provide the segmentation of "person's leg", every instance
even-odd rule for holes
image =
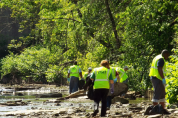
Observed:
[[[153,86],[154,92],[152,102],[153,102],[153,106],[157,105],[159,101],[160,97],[160,92],[161,90],[159,88],[160,82],[161,80],[155,78],[154,80],[154,78],[152,79],[151,80]]]
[[[165,107],[165,98],[166,92],[165,91],[165,87],[162,83],[160,86],[160,91],[161,89],[160,94],[159,104],[161,104],[164,110],[164,112],[163,110],[164,114],[172,114],[168,111],[167,110]]]
[[[109,90],[110,89],[102,89],[101,93],[102,97],[101,95],[102,99],[101,97],[102,101],[101,112],[101,116],[105,116],[106,115],[106,111],[107,107],[106,108],[107,101],[107,97]]]
[[[109,109],[111,105],[111,96],[107,96],[107,108]]]
[[[99,103],[101,100],[101,90],[99,89],[95,89],[94,92],[94,108],[93,117],[96,116],[96,115],[99,111]]]
[[[159,104],[161,104],[164,110],[165,108],[165,102],[159,102]]]
[[[73,79],[73,88],[72,93],[78,91],[79,78],[75,77]]]
[[[72,93],[73,87],[74,86],[73,83],[74,83],[73,80],[73,76],[70,77],[70,78],[69,91],[70,95]]]

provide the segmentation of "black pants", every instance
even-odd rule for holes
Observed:
[[[109,90],[110,89],[95,89],[94,92],[94,110],[98,110],[99,108],[99,102],[101,101],[102,102],[101,111],[101,116],[105,116],[106,114],[106,109],[107,105],[106,107],[107,101],[107,97]]]

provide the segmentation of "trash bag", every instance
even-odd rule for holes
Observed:
[[[152,105],[148,107],[145,112],[144,115],[150,115],[150,111],[152,110],[154,106]]]
[[[83,87],[85,84],[85,80],[79,80],[79,85],[78,83],[79,90],[83,89]]]
[[[152,110],[150,111],[150,115],[161,114],[165,113],[164,112],[164,110],[162,106],[163,105],[157,104],[159,105],[154,106]]]
[[[87,95],[90,100],[93,100],[94,98],[93,86],[90,86],[88,90]]]
[[[91,100],[95,99],[94,98],[94,94],[93,89],[94,82],[90,79],[90,73],[86,78],[86,83],[83,87],[84,90],[88,90],[87,93],[88,98]]]
[[[86,78],[86,82],[90,79],[91,73],[89,73]]]
[[[160,114],[164,114],[164,107],[163,109],[162,105],[159,104],[154,106],[149,106],[146,110],[144,114],[145,115],[151,115]]]

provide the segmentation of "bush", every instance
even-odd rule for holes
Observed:
[[[172,103],[170,104],[174,103],[178,103],[178,83],[177,85],[178,81],[178,55],[177,57],[178,53],[178,49],[174,49],[173,52],[174,50],[174,55],[171,55],[170,60],[172,62],[168,64],[167,69],[167,78],[166,80],[167,84],[166,89],[167,95],[166,93],[167,102]]]

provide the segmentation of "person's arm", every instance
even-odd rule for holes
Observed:
[[[112,75],[112,72],[109,77],[109,81],[111,85],[112,84],[114,83]]]
[[[68,71],[68,78],[70,78],[70,68]]]
[[[113,84],[115,82],[112,80],[110,80],[110,84]]]
[[[70,73],[68,73],[68,78],[70,78]]]
[[[120,79],[119,74],[116,70],[116,77],[119,83]],[[115,79],[115,78],[114,77],[114,79]]]
[[[80,78],[84,78],[82,76],[82,72],[80,67],[79,70],[79,74]]]
[[[162,79],[164,79],[163,68],[164,64],[164,60],[163,59],[159,59],[157,63],[158,71],[158,72]]]
[[[110,84],[111,94],[115,93],[114,92],[114,84]]]
[[[119,74],[120,74],[119,71],[117,77],[116,75],[118,82],[120,82],[120,78]]]
[[[92,73],[91,74],[90,78],[93,82],[95,79],[95,73],[94,72]]]
[[[82,72],[79,73],[79,74],[82,79],[83,77],[82,76]]]
[[[163,80],[164,78],[164,76],[162,68],[164,68],[159,66],[158,65],[158,69],[159,75],[160,75]]]

